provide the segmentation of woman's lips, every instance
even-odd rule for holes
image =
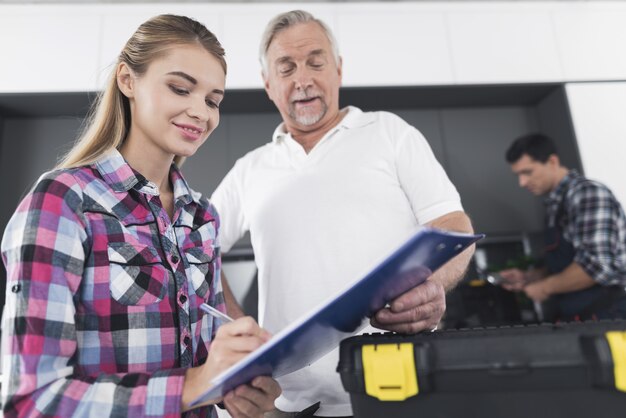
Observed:
[[[199,128],[195,126],[189,125],[178,124],[174,123],[174,124],[178,129],[181,133],[183,137],[189,140],[194,141],[199,140],[202,136],[204,129]]]

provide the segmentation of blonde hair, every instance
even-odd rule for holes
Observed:
[[[142,24],[127,42],[119,56],[103,91],[99,94],[88,115],[84,129],[72,148],[57,164],[56,169],[82,166],[92,164],[109,151],[120,147],[128,134],[131,124],[130,104],[128,98],[122,94],[117,84],[116,71],[119,64],[123,62],[139,76],[145,74],[150,63],[164,55],[172,46],[188,44],[200,45],[218,59],[225,73],[227,69],[224,50],[214,34],[199,22],[188,17],[164,14],[152,18]],[[179,166],[184,162],[184,157],[176,156],[174,162]]]

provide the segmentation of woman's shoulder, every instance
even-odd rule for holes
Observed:
[[[60,197],[70,192],[79,193],[85,188],[85,185],[94,179],[93,172],[90,167],[77,167],[73,168],[54,169],[44,173],[37,180],[32,190],[33,193],[54,193]]]

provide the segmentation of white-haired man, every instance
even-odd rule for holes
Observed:
[[[212,200],[221,216],[221,245],[225,252],[249,229],[259,273],[259,323],[272,332],[278,331],[362,274],[422,225],[464,232],[472,232],[470,221],[463,211],[458,193],[435,158],[427,142],[418,131],[393,114],[382,112],[363,112],[356,107],[339,108],[339,91],[342,75],[342,65],[335,40],[327,26],[307,12],[293,11],[279,15],[269,22],[261,43],[260,53],[265,89],[284,120],[276,129],[271,142],[251,152],[239,160],[214,193]],[[279,379],[284,394],[276,402],[277,410],[271,417],[310,416],[351,416],[349,399],[335,370],[339,352],[335,350],[311,366]],[[400,296],[371,319],[372,326],[410,334],[435,328],[445,310],[445,290],[452,288],[464,272],[472,250],[468,250],[441,269],[425,283]],[[234,301],[227,293],[227,306],[232,316],[242,315]],[[319,408],[307,408],[319,402]]]

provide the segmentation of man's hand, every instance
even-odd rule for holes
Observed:
[[[240,386],[228,393],[224,397],[224,403],[232,418],[262,418],[265,412],[275,410],[274,401],[280,395],[281,390],[277,382],[270,377],[265,376],[261,376],[254,379],[250,384]]]
[[[551,295],[548,285],[547,280],[541,280],[529,284],[525,286],[523,290],[529,298],[536,302],[543,302],[548,299]]]
[[[501,284],[502,287],[510,291],[521,291],[527,283],[527,273],[517,268],[513,268],[500,271],[499,274],[502,277],[503,281]]]
[[[446,306],[445,295],[445,290],[441,284],[431,280],[427,280],[426,282],[413,288],[401,295],[391,302],[389,308],[384,308],[377,312],[371,320],[371,324],[375,327],[392,331],[403,333],[416,333],[425,330],[434,330],[444,314]]]

